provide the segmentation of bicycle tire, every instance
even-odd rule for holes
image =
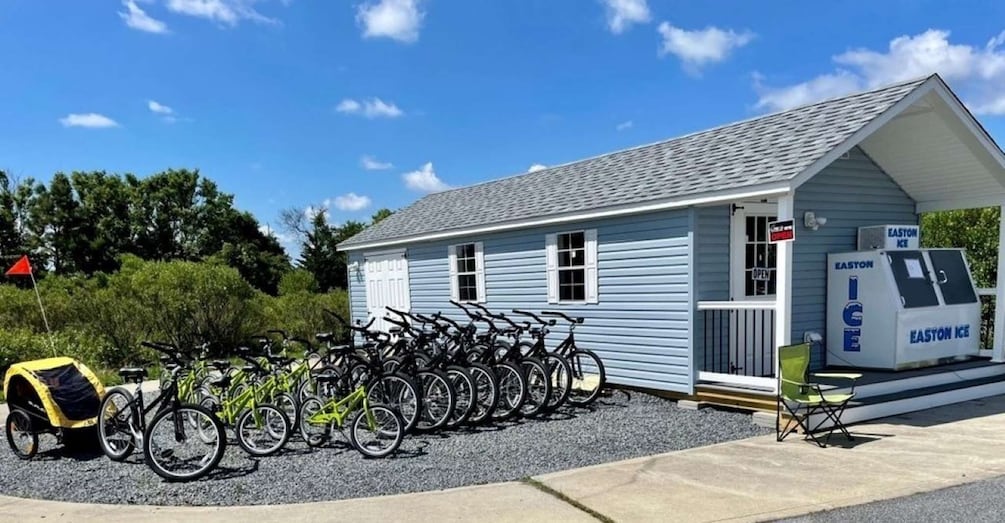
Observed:
[[[314,448],[320,447],[330,438],[331,432],[331,424],[327,422],[319,423],[311,420],[315,414],[323,410],[325,403],[320,397],[312,396],[303,400],[299,410],[300,428],[299,428],[301,436],[307,445]]]
[[[414,431],[419,419],[422,401],[422,395],[421,391],[412,378],[401,373],[384,373],[372,379],[367,386],[367,397],[369,402],[373,404],[381,404],[397,410],[405,422],[405,432],[410,433]]]
[[[234,426],[235,435],[240,447],[251,456],[260,457],[271,456],[282,450],[288,441],[292,433],[289,419],[283,410],[274,404],[260,403],[254,407],[246,409],[238,416]],[[248,438],[252,434],[245,429],[255,428],[261,436],[268,435],[274,442],[266,446],[261,446],[255,441]],[[261,421],[254,418],[257,411]]]
[[[510,362],[501,362],[492,366],[492,370],[496,374],[499,392],[498,403],[490,416],[493,421],[500,421],[508,419],[518,413],[526,399],[527,393],[526,378],[521,368]]]
[[[571,366],[567,359],[557,354],[551,353],[547,353],[543,359],[543,363],[547,366],[550,377],[551,389],[551,393],[544,411],[552,411],[562,406],[567,401],[571,391],[572,381],[572,371]]]
[[[21,460],[30,460],[37,454],[39,447],[38,434],[33,430],[31,418],[29,414],[20,408],[13,408],[8,414],[5,420],[5,428],[7,440],[10,447],[14,454]]]
[[[404,427],[405,423],[397,411],[384,405],[376,404],[367,407],[379,426],[369,427],[365,409],[360,409],[350,422],[349,438],[353,447],[367,458],[382,458],[394,453],[400,446],[405,435]],[[369,438],[362,440],[361,435],[369,434],[376,434],[376,441],[387,441],[388,443],[378,448],[369,443]]]
[[[225,452],[227,439],[223,424],[212,412],[198,405],[183,404],[175,408],[168,408],[156,414],[148,426],[144,435],[143,448],[145,463],[158,475],[169,481],[191,481],[203,477],[217,467]],[[182,473],[167,469],[160,460],[172,458],[159,447],[155,447],[158,438],[155,438],[164,423],[168,424],[169,439],[189,441],[183,431],[185,426],[191,423],[195,416],[201,417],[197,430],[202,434],[208,434],[211,430],[216,437],[209,442],[204,441],[202,437],[198,438],[206,445],[212,445],[212,452],[205,454],[194,471]],[[184,421],[187,416],[189,421]]]
[[[606,385],[606,372],[602,361],[594,352],[589,350],[577,349],[568,355],[572,371],[573,382],[568,400],[569,404],[580,407],[592,404],[599,396]]]
[[[497,406],[500,394],[498,380],[495,372],[489,366],[478,363],[472,363],[467,367],[475,382],[476,394],[476,405],[468,419],[468,423],[475,424],[479,424],[490,418]]]
[[[286,414],[292,431],[295,432],[299,429],[299,403],[293,395],[286,392],[283,392],[274,394],[270,401],[281,409]]]
[[[109,390],[100,402],[97,423],[98,442],[103,453],[112,461],[121,462],[130,456],[136,447],[132,430],[138,417],[133,395],[124,389],[114,388]],[[126,437],[122,439],[117,438],[121,433]],[[109,431],[110,427],[115,431]],[[113,445],[113,441],[119,442]]]
[[[423,369],[416,372],[416,381],[420,386],[422,398],[421,404],[422,408],[416,427],[419,431],[427,432],[437,430],[443,427],[448,423],[456,404],[456,392],[451,383],[449,376],[443,371],[431,369]]]
[[[526,399],[519,411],[523,416],[532,417],[541,413],[547,406],[551,392],[550,374],[547,367],[538,358],[524,358],[519,361],[527,382],[527,394]]]
[[[477,392],[473,377],[469,371],[461,366],[447,366],[445,371],[455,391],[456,400],[454,408],[445,425],[446,428],[451,429],[458,427],[466,423],[476,406],[476,398]]]

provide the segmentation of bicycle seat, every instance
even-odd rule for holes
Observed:
[[[214,360],[209,363],[213,368],[221,372],[231,367],[231,362],[226,360]]]
[[[353,351],[353,347],[350,345],[340,345],[336,346],[333,346],[327,349],[328,353],[336,355],[342,355],[351,353]]]
[[[148,374],[146,369],[142,368],[121,368],[118,373],[120,377],[127,381],[141,381],[146,378]]]
[[[252,365],[248,364],[250,365],[245,365],[241,367],[241,370],[245,372],[246,373],[256,373],[260,372],[260,370],[258,366]]]
[[[210,381],[209,384],[213,386],[218,388],[225,389],[229,387],[232,381],[231,376],[225,375],[221,377]]]
[[[330,332],[324,332],[322,333],[318,333],[314,336],[319,342],[326,343],[330,342],[334,340],[334,333]]]

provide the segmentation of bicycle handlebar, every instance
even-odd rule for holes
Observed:
[[[183,362],[179,355],[185,356],[189,356],[172,345],[167,343],[158,342],[142,341],[141,345],[145,347],[153,349],[166,355],[180,366],[185,366],[185,362]]]
[[[559,317],[563,318],[569,322],[575,324],[581,324],[585,322],[583,317],[572,318],[564,313],[556,311],[542,311],[541,314],[543,316],[552,316]]]
[[[548,320],[544,320],[537,315],[531,312],[517,309],[512,310],[513,313],[528,316],[532,318],[536,321],[542,325],[549,326],[553,326],[556,324],[556,320],[552,319]]]

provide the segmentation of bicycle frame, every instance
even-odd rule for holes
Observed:
[[[346,397],[337,400],[333,399],[324,404],[322,409],[308,417],[305,421],[316,425],[326,425],[334,423],[341,430],[350,414],[362,408],[367,418],[368,425],[372,428],[375,423],[369,404],[366,391],[364,386],[359,386]]]

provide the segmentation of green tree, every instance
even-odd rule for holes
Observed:
[[[372,215],[371,221],[371,225],[374,225],[385,219],[393,214],[392,210],[385,208],[381,208]]]
[[[966,249],[968,259],[977,287],[995,287],[997,278],[999,207],[983,208],[927,213],[921,217],[922,233],[921,243],[925,247],[949,247]]]
[[[0,255],[12,257],[25,253],[25,245],[21,227],[19,221],[18,210],[16,204],[17,199],[16,192],[16,187],[12,186],[12,182],[6,172],[0,170]],[[8,258],[0,258],[1,261]]]

